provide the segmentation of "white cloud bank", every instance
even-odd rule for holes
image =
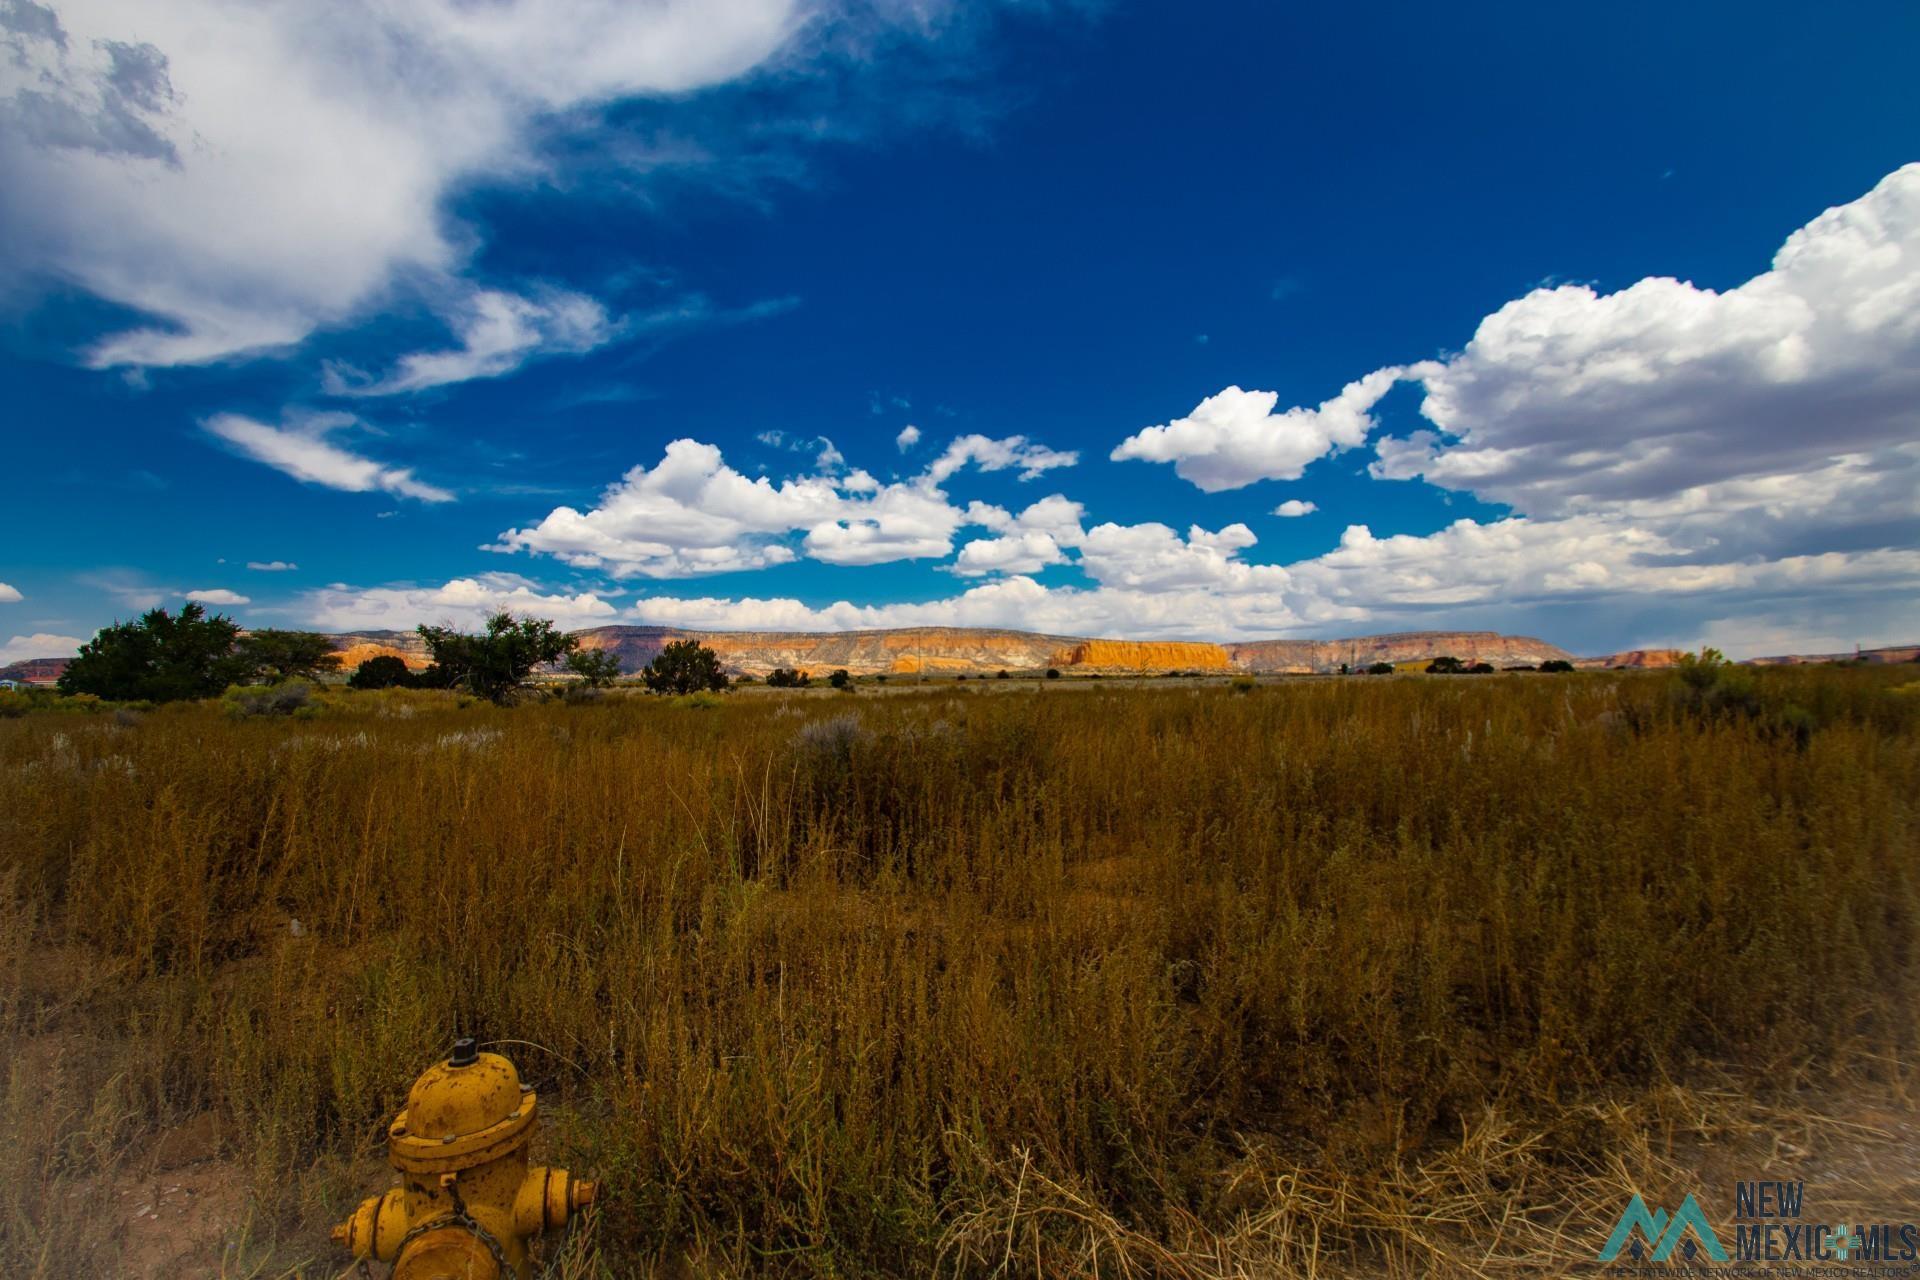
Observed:
[[[1024,480],[1075,462],[1078,455],[1048,449],[1021,436],[996,439],[971,434],[955,440],[922,474],[902,482],[882,483],[865,470],[838,471],[845,461],[829,441],[820,440],[819,473],[774,482],[765,477],[749,478],[727,464],[718,447],[687,438],[670,442],[655,467],[635,466],[588,511],[559,506],[532,527],[506,530],[488,550],[548,554],[574,567],[604,570],[617,577],[673,578],[763,568],[805,557],[842,566],[947,557],[957,530],[972,524],[1012,529],[1015,518],[988,504],[955,505],[941,486],[968,465],[986,471],[1017,469]]]
[[[154,318],[152,323],[104,339],[87,357],[94,366],[195,364],[296,344],[315,328],[348,320],[400,282],[447,287],[473,250],[474,237],[444,212],[447,194],[478,177],[536,174],[531,138],[539,121],[625,97],[681,94],[737,77],[764,63],[805,24],[801,0],[575,0],[495,0],[485,5],[338,0],[323,4],[236,5],[223,0],[64,0],[56,9],[16,0],[0,10],[0,214],[17,259]],[[481,294],[455,318],[459,349],[410,358],[376,386],[397,390],[512,360],[532,341],[564,347],[596,332],[585,306]]]
[[[1635,544],[1610,527],[1512,520],[1482,526],[1465,520],[1433,536],[1376,538],[1356,525],[1328,555],[1283,566],[1246,565],[1207,536],[1186,540],[1163,528],[1140,536],[1134,556],[1109,564],[1115,582],[1090,587],[1050,587],[1020,575],[989,581],[948,599],[866,607],[843,601],[818,608],[790,598],[649,597],[635,602],[621,620],[696,628],[822,630],[930,625],[999,627],[1073,634],[1230,640],[1459,624],[1463,615],[1496,607],[1506,619],[1525,620],[1544,606],[1606,608],[1625,595],[1642,607],[1682,609],[1690,619],[1672,641],[1691,644],[1718,635],[1738,653],[1790,650],[1797,635],[1823,646],[1834,633],[1870,643],[1895,641],[1902,614],[1881,611],[1890,593],[1920,593],[1920,552],[1892,550],[1793,557],[1770,562],[1694,566],[1647,558],[1659,545]],[[1834,627],[1836,610],[1879,632]],[[1773,643],[1770,649],[1756,639],[1734,642],[1746,630]],[[1577,644],[1580,636],[1547,636]]]
[[[184,592],[186,599],[203,604],[219,606],[239,606],[251,603],[250,597],[246,596],[225,588],[195,589]]]
[[[36,633],[29,635],[14,635],[0,647],[0,665],[36,658],[51,658],[70,657],[76,653],[84,641],[78,637],[44,633]]]
[[[335,631],[380,630],[410,630],[421,624],[447,624],[474,629],[499,610],[554,620],[564,628],[579,628],[616,621],[616,606],[594,593],[561,594],[544,593],[524,578],[510,574],[485,574],[474,577],[454,579],[438,587],[395,586],[361,589],[338,583],[302,594],[297,609],[311,625]]]
[[[1634,639],[1646,643],[1716,643],[1734,653],[1838,650],[1832,636],[1883,644],[1906,638],[1913,611],[1899,603],[1920,594],[1920,550],[1889,549],[1728,563],[1693,563],[1659,535],[1587,516],[1537,522],[1520,517],[1483,524],[1464,519],[1430,536],[1374,536],[1365,526],[1350,526],[1332,552],[1286,565],[1254,565],[1240,558],[1256,541],[1244,525],[1179,532],[1160,524],[1096,526],[1084,534],[1081,562],[1094,586],[1047,586],[1006,560],[1005,574],[942,600],[864,606],[843,600],[817,607],[791,597],[648,596],[621,610],[599,594],[549,595],[510,574],[456,580],[438,588],[352,588],[339,584],[304,597],[309,621],[330,628],[406,627],[447,617],[471,625],[499,606],[532,613],[578,627],[618,622],[720,630],[828,630],[917,626],[976,626],[1071,634],[1230,640],[1462,624],[1463,616],[1526,631],[1543,608],[1616,612],[1620,603],[1685,615],[1680,632]],[[1580,636],[1548,635],[1578,645]]]
[[[241,454],[302,481],[348,492],[383,492],[431,503],[453,501],[453,493],[415,478],[410,468],[392,467],[361,456],[327,439],[327,435],[358,421],[348,414],[320,414],[291,417],[284,426],[275,427],[238,414],[220,414],[206,420],[203,428]]]

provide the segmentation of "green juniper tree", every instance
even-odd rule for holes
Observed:
[[[315,679],[338,670],[340,662],[331,638],[321,633],[274,629],[261,629],[239,636],[236,652],[249,664],[251,677],[269,684],[295,679]]]
[[[68,665],[57,682],[61,692],[118,700],[173,701],[214,697],[230,685],[243,682],[252,672],[248,659],[236,652],[237,623],[222,615],[208,616],[201,604],[188,602],[175,615],[160,607],[149,611],[135,621],[117,623],[98,632]]]
[[[463,689],[496,703],[510,702],[529,682],[534,669],[561,660],[578,648],[578,639],[561,633],[550,620],[528,618],[516,620],[510,612],[502,611],[490,617],[483,632],[476,635],[441,627],[420,626],[417,630],[432,656],[433,664],[419,682]]]
[[[350,677],[347,683],[349,687],[358,690],[371,690],[398,687],[404,688],[412,684],[412,676],[406,664],[401,658],[391,655],[378,655],[361,664]]]
[[[643,680],[649,691],[666,694],[683,694],[712,690],[726,690],[729,682],[714,651],[689,638],[668,644],[660,651],[642,672]]]
[[[612,685],[621,676],[621,663],[618,655],[609,650],[595,649],[577,649],[568,656],[566,663],[568,670],[578,676],[586,687],[598,689]]]

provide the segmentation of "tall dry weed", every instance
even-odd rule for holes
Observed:
[[[836,702],[771,694],[698,709],[627,698],[498,710],[436,695],[326,697],[310,719],[229,718],[213,707],[0,721],[0,1030],[11,1044],[0,1171],[0,1262],[29,1271],[66,1221],[53,1189],[154,1127],[210,1110],[257,1189],[256,1233],[302,1241],[369,1188],[383,1118],[456,1031],[510,1042],[524,1073],[558,1104],[551,1141],[563,1158],[603,1173],[610,1193],[568,1272],[1145,1275],[1420,1274],[1566,1265],[1605,1197],[1662,1169],[1645,1136],[1664,1090],[1723,1071],[1900,1077],[1920,1027],[1919,699],[1892,694],[1898,671],[1763,671],[1757,697],[1804,711],[1810,732],[1780,733],[1768,717],[1690,717],[1653,677],[1325,680],[1254,689],[1039,686],[998,697],[945,691]],[[49,956],[84,976],[44,991],[23,976]],[[61,1076],[16,1065],[67,1044]]]

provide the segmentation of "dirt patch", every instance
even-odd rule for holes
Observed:
[[[123,1243],[120,1274],[145,1280],[177,1280],[181,1277],[219,1274],[225,1240],[246,1221],[248,1204],[246,1176],[233,1161],[208,1160],[139,1177],[113,1179],[103,1209],[119,1226],[118,1236]]]

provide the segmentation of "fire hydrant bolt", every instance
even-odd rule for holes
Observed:
[[[528,1166],[528,1151],[537,1119],[537,1095],[521,1084],[513,1063],[499,1054],[479,1053],[471,1040],[461,1040],[448,1059],[429,1068],[410,1089],[407,1106],[389,1126],[388,1157],[399,1176],[399,1185],[366,1201],[331,1236],[353,1256],[393,1262],[393,1280],[459,1275],[474,1280],[518,1280],[529,1273],[528,1239],[559,1227],[596,1197],[596,1183],[575,1179],[564,1169]]]

